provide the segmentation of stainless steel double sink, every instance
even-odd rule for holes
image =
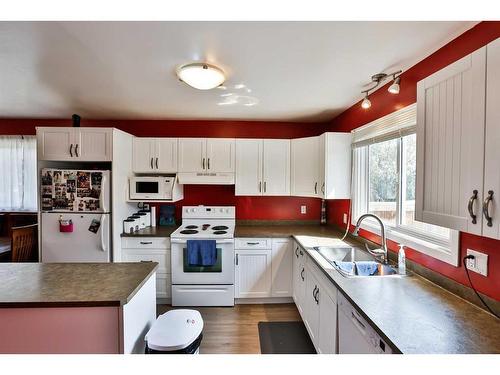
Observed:
[[[358,277],[405,276],[399,274],[397,269],[389,265],[384,264],[380,262],[367,252],[363,250],[344,244],[346,245],[328,246],[320,246],[312,248],[316,251],[327,261],[335,267],[337,271],[346,277]]]

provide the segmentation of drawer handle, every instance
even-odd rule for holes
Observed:
[[[141,241],[140,244],[145,245],[151,244],[154,242],[150,241]]]
[[[150,260],[142,260],[139,262],[144,263],[151,263],[154,261]]]
[[[257,245],[260,243],[258,242],[247,242],[247,245]]]

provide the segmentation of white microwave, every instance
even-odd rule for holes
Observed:
[[[176,177],[174,176],[137,176],[129,178],[129,182],[130,200],[172,200],[173,189]]]

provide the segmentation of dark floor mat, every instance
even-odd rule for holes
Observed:
[[[258,326],[261,354],[315,354],[316,352],[303,322],[299,321],[294,321],[290,322],[259,322]]]

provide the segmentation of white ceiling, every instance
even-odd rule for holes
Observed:
[[[474,22],[0,22],[0,118],[68,118],[74,113],[93,119],[226,119],[317,121],[330,119],[361,98],[360,91],[374,73],[411,66],[472,26]],[[197,91],[178,81],[174,72],[178,64],[204,60],[222,67],[227,72],[226,90]],[[238,104],[218,105],[228,93],[244,96]],[[246,99],[258,104],[250,106],[243,105]]]

